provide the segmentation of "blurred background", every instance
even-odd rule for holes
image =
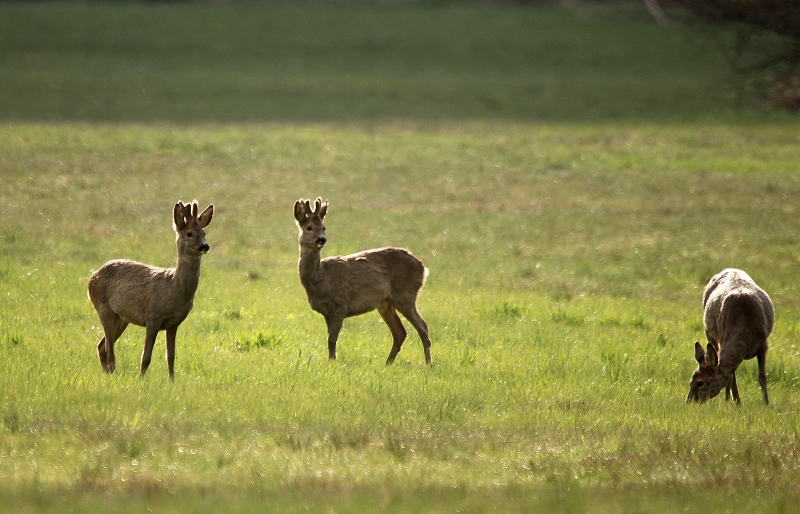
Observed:
[[[603,2],[580,0],[547,2],[387,0],[368,2],[326,1],[304,2],[0,2],[0,120],[185,122],[212,121],[439,119],[575,120],[619,119],[684,120],[783,113],[798,108],[798,7],[789,1],[710,1],[647,0]]]

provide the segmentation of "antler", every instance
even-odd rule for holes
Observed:
[[[178,202],[182,209],[182,214],[187,225],[188,224],[197,219],[198,211],[198,205],[195,199],[194,201],[184,204],[182,202]]]
[[[318,197],[315,202],[315,206],[314,215],[318,215],[320,219],[324,218],[327,212],[328,203],[327,201],[323,201],[321,197]]]
[[[306,199],[300,199],[295,202],[294,211],[295,219],[300,223],[304,222],[304,219],[316,216],[322,218],[325,216],[327,209],[327,202],[323,202],[321,197],[318,197],[314,202],[314,208],[312,209],[310,200]]]
[[[196,199],[193,202],[185,204],[181,201],[177,202],[174,209],[174,227],[178,230],[198,219],[198,205]]]

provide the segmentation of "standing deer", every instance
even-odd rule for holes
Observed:
[[[431,364],[430,349],[431,344],[426,323],[417,311],[416,304],[417,296],[425,281],[428,271],[420,260],[413,256],[408,250],[397,248],[380,248],[345,256],[330,257],[320,260],[320,251],[326,242],[324,220],[329,205],[318,197],[312,211],[309,200],[297,200],[294,205],[294,216],[300,232],[299,237],[300,256],[298,266],[300,280],[306,291],[311,308],[323,315],[327,326],[329,358],[333,361],[336,357],[336,343],[344,319],[377,309],[392,333],[393,345],[386,362],[387,366],[392,363],[400,350],[407,333],[398,315],[398,311],[414,326],[422,341],[426,363]]]
[[[763,402],[768,405],[767,382],[765,368],[765,360],[768,347],[767,340],[774,326],[774,310],[770,297],[744,272],[737,269],[725,269],[710,279],[704,290],[703,300],[705,332],[709,342],[705,352],[699,342],[695,342],[695,358],[699,366],[692,376],[687,401],[705,401],[714,397],[724,388],[728,401],[732,393],[735,403],[740,403],[738,388],[735,372],[744,359],[757,358],[759,371],[758,378],[763,394]]]
[[[199,282],[201,258],[210,249],[205,239],[204,229],[212,220],[214,208],[210,204],[198,217],[198,203],[194,201],[190,204],[176,203],[173,214],[178,256],[176,268],[159,268],[129,260],[113,260],[106,263],[89,278],[88,294],[100,318],[104,334],[97,347],[98,354],[103,371],[112,374],[115,370],[114,343],[130,323],[145,327],[146,331],[144,350],[142,354],[140,374],[144,374],[149,366],[157,332],[166,330],[166,348],[169,377],[174,380],[175,337],[177,329],[192,309],[194,296]]]

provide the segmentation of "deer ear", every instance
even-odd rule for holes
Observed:
[[[327,200],[321,204],[319,215],[320,219],[323,219],[327,212],[328,204]]]
[[[184,206],[181,201],[175,204],[173,212],[173,227],[176,232],[180,232],[184,229],[186,225],[184,215]]]
[[[705,363],[705,352],[702,346],[699,342],[695,342],[695,358],[697,362],[701,365]]]
[[[213,203],[202,212],[198,218],[199,223],[202,229],[209,225],[213,217],[214,209]]]
[[[294,216],[297,222],[302,223],[307,217],[306,210],[302,200],[297,200],[294,205]]]
[[[716,368],[718,364],[718,356],[716,350],[713,345],[709,343],[707,346],[706,358],[705,360],[707,365],[713,368]]]

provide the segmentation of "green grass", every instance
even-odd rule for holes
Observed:
[[[579,4],[571,8],[427,2],[349,3],[237,3],[233,4],[27,3],[0,3],[0,120],[180,121],[347,120],[408,118],[439,119],[585,120],[590,119],[716,119],[737,114],[761,115],[741,101],[721,53],[697,32],[675,23],[662,27],[655,24],[642,7],[595,7]]]
[[[719,58],[700,50],[675,23],[659,28],[634,9],[398,4],[382,5],[236,4],[232,5],[0,4],[0,248],[0,502],[19,512],[302,512],[624,512],[794,512],[800,493],[798,442],[800,372],[797,231],[800,190],[797,120],[734,105]],[[336,362],[327,362],[323,319],[309,308],[297,275],[297,236],[291,210],[294,199],[319,195],[329,200],[327,256],[391,244],[410,248],[432,270],[418,305],[431,330],[433,367],[426,367],[419,338],[412,332],[394,366],[384,367],[391,334],[375,313],[346,320]],[[178,332],[175,382],[168,381],[161,335],[148,374],[137,376],[144,330],[131,326],[117,345],[117,375],[103,375],[95,353],[100,324],[86,296],[86,279],[106,260],[123,257],[169,267],[176,258],[170,211],[178,199],[216,206],[194,309]],[[767,361],[771,406],[761,406],[754,361],[738,370],[742,407],[718,399],[704,406],[684,404],[696,340],[702,340],[701,291],[710,275],[728,266],[744,268],[772,296],[778,316]],[[548,80],[557,94],[518,99],[511,86]],[[487,109],[476,92],[488,91],[502,100],[498,109]],[[273,42],[258,53],[259,34],[269,34]],[[138,98],[144,81],[156,89]],[[213,95],[239,83],[231,95]]]
[[[460,501],[484,506],[506,501],[509,510],[567,502],[576,510],[591,509],[598,494],[612,510],[616,492],[635,491],[649,499],[628,509],[643,512],[673,496],[689,507],[707,492],[724,507],[744,511],[742,497],[761,490],[777,511],[797,494],[798,328],[796,230],[792,213],[800,207],[800,184],[795,173],[796,126],[656,126],[406,123],[401,125],[113,126],[18,124],[0,129],[4,226],[0,334],[4,355],[0,380],[3,441],[0,469],[8,493],[36,509],[60,508],[49,492],[65,491],[72,505],[90,510],[98,497],[134,497],[120,511],[155,502],[180,508],[183,496],[207,495],[225,506],[232,495],[251,507],[274,502],[355,511],[377,500],[381,510],[449,510]],[[418,306],[432,328],[434,367],[426,368],[417,335],[411,336],[394,366],[384,367],[390,333],[375,314],[347,320],[340,341],[340,360],[326,361],[324,322],[308,308],[296,272],[296,232],[290,212],[293,199],[318,194],[330,200],[328,255],[388,244],[408,245],[432,270]],[[84,289],[89,273],[107,259],[124,256],[166,266],[175,258],[169,218],[174,200],[193,198],[217,205],[194,311],[179,331],[175,384],[167,381],[164,361],[157,359],[143,380],[136,375],[144,332],[131,327],[118,345],[118,376],[103,376],[93,349],[101,331]],[[745,268],[773,297],[778,315],[767,366],[773,406],[762,407],[752,361],[740,368],[741,409],[718,400],[702,407],[684,405],[695,340],[702,340],[700,296],[705,279],[726,265]]]

